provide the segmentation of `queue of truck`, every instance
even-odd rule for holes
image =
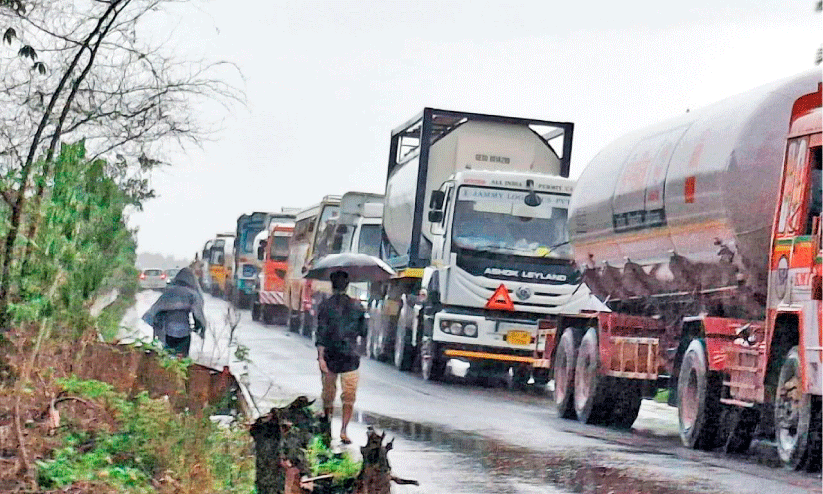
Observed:
[[[643,399],[667,391],[669,404],[677,407],[682,443],[690,448],[746,451],[754,438],[772,439],[784,464],[792,468],[821,466],[821,392],[823,388],[823,341],[821,291],[821,73],[813,71],[755,89],[622,138],[600,151],[577,180],[569,179],[574,124],[428,108],[391,132],[384,195],[356,192],[324,197],[308,208],[240,216],[234,234],[219,234],[205,244],[197,262],[203,288],[251,310],[252,318],[312,337],[317,305],[330,294],[330,283],[302,277],[313,263],[330,253],[361,252],[380,257],[397,272],[388,282],[352,285],[349,292],[368,312],[367,355],[392,362],[400,371],[418,370],[424,380],[441,380],[450,361],[459,360],[480,371],[507,373],[515,385],[554,383],[554,399],[559,415],[586,423],[631,428]]]

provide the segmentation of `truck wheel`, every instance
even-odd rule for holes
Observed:
[[[718,434],[721,383],[715,374],[708,372],[706,352],[703,343],[696,339],[691,341],[683,357],[678,379],[677,399],[680,434],[683,445],[690,448],[707,450],[715,448],[719,441]]]
[[[574,371],[576,362],[577,352],[574,337],[573,328],[567,328],[563,333],[557,347],[553,364],[555,385],[554,394],[554,399],[558,416],[569,419],[574,418]]]
[[[624,379],[619,379],[614,385],[608,401],[611,407],[611,412],[608,421],[610,426],[623,429],[630,429],[637,417],[642,403],[642,392],[641,383],[632,380]]]
[[[261,313],[262,307],[260,303],[254,302],[256,303],[252,303],[251,310],[251,317],[253,321],[259,321],[261,318]]]
[[[797,345],[788,351],[781,366],[775,398],[775,428],[778,453],[782,462],[787,468],[800,469],[806,465],[809,458],[809,436],[813,414],[811,394],[803,394],[801,383],[800,365]]]
[[[300,313],[289,308],[288,313],[288,323],[290,332],[294,332],[295,333],[299,331],[301,321],[300,317]]]
[[[610,410],[605,404],[607,377],[599,374],[600,364],[597,330],[589,327],[582,340],[578,349],[574,375],[574,404],[575,412],[579,421],[588,424],[601,424],[608,418]]]
[[[411,333],[408,329],[398,325],[397,331],[394,344],[394,366],[400,371],[410,371],[413,358],[411,342]]]
[[[437,381],[442,380],[445,369],[445,361],[439,355],[439,349],[437,343],[429,339],[422,342],[420,351],[421,371],[422,378],[427,381]]]

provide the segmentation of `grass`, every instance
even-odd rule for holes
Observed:
[[[666,388],[663,388],[659,389],[654,399],[655,402],[667,404],[668,402],[670,392],[670,390]]]
[[[80,481],[104,484],[118,492],[140,494],[150,492],[249,494],[254,492],[254,462],[251,437],[245,427],[235,426],[222,428],[210,422],[207,412],[200,416],[172,412],[167,399],[150,399],[146,393],[141,393],[131,399],[112,390],[111,385],[98,381],[81,380],[73,377],[57,380],[64,393],[92,402],[94,407],[111,418],[116,427],[107,429],[101,419],[99,426],[90,428],[70,419],[60,429],[61,446],[53,451],[50,458],[37,462],[37,480],[41,488],[59,489]]]
[[[335,453],[326,446],[321,436],[318,435],[313,437],[309,444],[306,455],[311,469],[311,476],[317,476],[331,474],[333,475],[334,484],[342,484],[348,480],[356,478],[361,469],[362,462],[353,460],[348,453]]]

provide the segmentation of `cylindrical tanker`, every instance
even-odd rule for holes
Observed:
[[[604,149],[591,161],[580,177],[571,202],[569,230],[576,262],[585,269],[585,278],[593,292],[602,297],[622,301],[670,295],[711,294],[719,311],[732,309],[750,314],[762,312],[766,299],[770,235],[774,217],[785,145],[793,103],[801,96],[815,92],[822,78],[819,69],[746,92],[619,139]]]
[[[527,125],[522,125],[484,121],[470,120],[460,124],[430,145],[424,205],[429,205],[432,190],[437,190],[451,175],[464,170],[489,170],[540,173],[551,175],[561,175],[561,160],[545,140]],[[419,150],[403,159],[388,178],[385,192],[384,229],[391,246],[401,256],[406,255],[412,242],[411,235],[414,218],[415,200],[418,188]],[[431,230],[428,220],[424,215],[420,241],[420,256],[425,258],[430,250]]]

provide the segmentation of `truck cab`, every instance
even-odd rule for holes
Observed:
[[[212,295],[220,297],[225,297],[227,292],[227,280],[231,279],[234,262],[234,233],[223,233],[218,235],[212,242],[209,260],[210,286]]]
[[[393,354],[396,367],[408,371],[417,361],[424,379],[440,379],[449,360],[462,360],[481,374],[511,372],[519,385],[529,380],[538,320],[550,315],[575,298],[588,296],[572,263],[566,227],[568,205],[575,181],[568,178],[573,124],[569,123],[429,109],[392,132],[385,196],[381,257],[400,274],[382,287],[382,298],[372,306],[367,350],[378,359]]]
[[[311,262],[323,249],[321,240],[325,237],[328,224],[339,215],[340,196],[327,195],[319,203],[296,213],[294,231],[290,241],[286,277],[285,298],[288,311],[289,330],[309,336],[312,332],[316,299],[332,292],[330,281],[310,280],[304,278]]]
[[[258,276],[256,288],[256,298],[252,306],[252,320],[261,320],[267,324],[286,324],[288,320],[288,311],[285,301],[286,274],[288,269],[289,243],[294,231],[294,223],[288,222],[273,222],[267,232],[261,232],[257,253],[258,258],[262,263],[262,268]]]

